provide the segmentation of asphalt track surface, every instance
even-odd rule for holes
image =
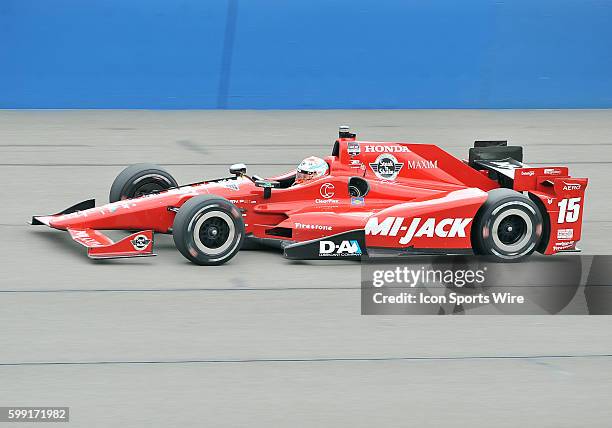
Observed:
[[[92,196],[105,203],[113,177],[127,164],[148,161],[166,165],[181,184],[226,175],[228,164],[244,160],[252,174],[264,175],[289,170],[306,155],[328,155],[339,124],[350,123],[361,139],[414,141],[438,144],[455,155],[465,156],[474,139],[506,139],[525,147],[525,161],[532,164],[569,165],[572,175],[589,177],[582,248],[586,254],[609,254],[612,230],[609,176],[612,164],[612,111],[463,111],[170,111],[0,111],[0,178],[2,184],[0,311],[0,405],[71,406],[71,427],[299,426],[466,426],[541,427],[610,426],[612,375],[612,318],[605,316],[360,316],[359,264],[352,262],[292,262],[273,252],[242,252],[224,267],[200,267],[190,264],[175,250],[171,237],[162,236],[156,241],[158,258],[94,262],[63,232],[25,225],[32,214],[50,214]]]

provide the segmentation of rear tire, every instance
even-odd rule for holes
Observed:
[[[200,195],[192,198],[183,204],[176,215],[173,225],[173,236],[176,247],[183,256],[192,262],[201,265],[219,265],[227,262],[240,250],[245,236],[244,225],[241,213],[238,208],[227,200],[213,195]]]
[[[157,165],[146,163],[138,163],[130,166],[124,169],[115,179],[111,187],[109,198],[109,202],[116,202],[121,200],[134,198],[159,192],[174,187],[178,187],[176,180],[164,169]]]
[[[490,191],[488,198],[477,214],[472,231],[472,242],[474,250],[477,254],[491,256],[500,261],[514,262],[519,261],[530,255],[537,247],[542,236],[543,222],[542,216],[537,206],[527,196],[512,190],[503,188]]]

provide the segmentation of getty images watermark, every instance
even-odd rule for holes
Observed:
[[[500,263],[473,256],[433,257],[418,256],[402,259],[362,259],[361,310],[363,315],[390,314],[612,314],[612,256],[590,256],[560,255],[553,257],[533,257],[521,263]]]

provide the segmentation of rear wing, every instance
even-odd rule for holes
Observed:
[[[585,192],[588,182],[588,178],[575,178],[570,176],[568,168],[560,166],[548,167],[532,167],[522,162],[523,156],[522,146],[508,146],[506,141],[477,141],[474,148],[470,149],[469,165],[476,169],[487,172],[489,177],[499,182],[500,186],[513,189],[519,192],[527,192],[532,200],[537,204],[544,218],[544,229],[542,233],[542,239],[538,251],[548,254],[577,251],[576,245],[581,237],[582,220]]]
[[[512,181],[514,178],[514,171],[519,168],[528,166],[522,163],[523,157],[523,150],[521,146],[508,146],[506,140],[497,140],[493,141],[475,141],[474,147],[469,149],[469,157],[468,164],[473,168],[482,171],[488,171],[488,178],[498,181],[501,186],[511,188]]]

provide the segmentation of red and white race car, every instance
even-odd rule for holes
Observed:
[[[150,164],[135,164],[123,170],[112,184],[109,204],[96,207],[93,200],[85,201],[55,215],[33,217],[32,223],[68,231],[73,239],[86,247],[90,258],[153,256],[153,233],[172,234],[177,248],[190,261],[204,266],[226,263],[242,248],[259,244],[277,245],[290,259],[358,258],[362,256],[401,256],[413,254],[481,254],[508,261],[520,260],[536,250],[545,254],[577,250],[576,243],[580,240],[586,178],[570,178],[567,167],[530,167],[522,163],[522,147],[508,146],[505,141],[477,141],[470,150],[468,160],[459,160],[435,145],[398,142],[358,141],[346,126],[341,128],[331,155],[325,158],[325,174],[309,181],[296,183],[296,171],[269,178],[247,175],[246,166],[237,163],[230,168],[231,177],[179,186],[166,169]],[[138,231],[115,243],[102,230]]]

